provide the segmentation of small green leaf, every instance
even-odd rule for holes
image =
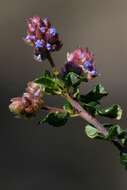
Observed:
[[[55,127],[57,127],[65,125],[67,121],[69,116],[67,112],[52,112],[48,114],[45,118],[40,121],[40,124],[45,123],[47,123],[54,126]]]
[[[106,125],[102,125],[108,130],[108,134],[107,139],[109,140],[113,140],[113,139],[117,138],[121,141],[122,145],[124,143],[127,136],[127,132],[123,129],[117,124],[104,124]]]
[[[120,127],[117,125],[111,125],[113,126],[109,128],[111,129],[109,129],[107,138],[108,140],[112,140],[116,137],[118,136],[117,127]]]
[[[114,105],[112,106],[108,107],[110,108],[103,108],[99,107],[97,110],[97,112],[99,115],[111,118],[117,118],[115,119],[120,120],[122,115],[122,110],[120,106],[118,105]]]
[[[125,169],[127,169],[127,153],[123,152],[122,152],[120,156],[120,158],[121,164],[125,166]]]
[[[101,84],[99,84],[92,89],[94,90],[91,90],[88,94],[84,95],[81,95],[80,97],[80,101],[83,102],[87,103],[92,102],[97,102],[103,98],[103,97],[108,95],[108,93],[107,92]]]
[[[95,116],[97,113],[96,109],[97,111],[97,103],[95,102],[89,102],[91,103],[86,103],[82,104],[83,108],[88,111],[91,115]]]
[[[44,75],[39,78],[35,79],[35,82],[41,85],[42,85],[42,87],[46,90],[44,91],[50,94],[62,94],[62,93],[65,88],[64,89],[64,85],[63,81],[57,78],[50,76],[49,73],[45,73],[45,75]]]
[[[80,84],[80,76],[77,74],[73,72],[70,72],[65,76],[64,80],[67,86],[76,86]]]
[[[76,117],[77,115],[75,112],[75,111],[71,104],[67,101],[66,101],[63,107],[64,110],[68,113],[70,117]]]
[[[102,134],[100,134],[96,128],[89,124],[85,126],[85,132],[88,137],[92,139],[97,138],[97,139],[101,139],[104,138]]]

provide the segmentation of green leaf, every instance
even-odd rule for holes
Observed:
[[[76,86],[80,84],[80,76],[77,74],[73,72],[70,72],[65,76],[64,80],[67,86]]]
[[[110,108],[103,108],[99,107],[97,110],[97,113],[102,116],[112,118],[117,118],[115,119],[120,120],[122,116],[122,110],[120,106],[118,105],[114,105],[112,106],[108,107]]]
[[[111,125],[113,126],[109,128],[111,129],[109,129],[107,138],[108,140],[112,140],[116,137],[118,136],[118,132],[119,128],[118,130],[119,126],[120,125]]]
[[[103,126],[108,130],[108,134],[107,138],[108,140],[112,140],[116,138],[120,140],[123,145],[127,136],[127,132],[123,129],[117,124],[104,124]]]
[[[74,88],[73,93],[73,97],[77,99],[78,101],[80,97],[80,92],[78,88]]]
[[[100,134],[96,128],[89,124],[85,126],[85,132],[88,137],[92,139],[96,138],[100,139],[104,138],[102,134]]]
[[[68,113],[69,113],[69,115],[73,117],[75,115],[75,111],[71,104],[67,101],[66,101],[63,107],[64,110]]]
[[[99,84],[93,88],[89,93],[85,95],[81,95],[80,97],[80,101],[83,102],[87,103],[92,102],[97,102],[103,98],[103,97],[108,95],[108,93],[107,92],[101,84]]]
[[[45,118],[40,121],[40,124],[45,123],[47,123],[54,126],[55,127],[57,127],[65,125],[67,121],[69,116],[67,112],[52,112],[48,114],[47,115]]]
[[[85,75],[79,75],[73,72],[70,72],[66,74],[63,78],[64,82],[65,82],[66,86],[70,87],[74,87],[74,88],[79,86],[81,82],[87,82],[87,79]]]
[[[95,102],[89,102],[91,103],[86,103],[82,104],[83,108],[87,111],[92,115],[95,116],[97,113],[97,103]]]
[[[50,94],[63,94],[61,93],[65,90],[63,81],[57,78],[50,76],[49,73],[47,73],[39,78],[35,79],[35,82],[41,85],[42,85],[42,87],[46,90],[44,91]]]
[[[125,166],[125,169],[127,169],[127,153],[123,152],[121,152],[120,158],[121,164]]]

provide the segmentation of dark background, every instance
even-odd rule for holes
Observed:
[[[124,110],[124,116],[120,124],[126,128],[126,115],[127,111],[126,107],[127,87],[126,89],[127,79],[127,0],[32,0],[1,0],[0,4],[0,98],[1,119],[0,132],[0,190],[38,190],[42,189],[47,190],[67,190],[88,189],[107,190],[118,189],[126,190],[127,182],[127,173],[119,163],[119,156],[117,150],[112,146],[106,142],[92,141],[83,135],[83,131],[84,121],[76,119],[69,121],[65,127],[57,128],[48,127],[42,128],[36,126],[36,120],[30,122],[25,120],[15,119],[8,109],[9,99],[15,96],[21,95],[28,81],[32,80],[41,73],[44,68],[49,68],[47,62],[40,64],[34,61],[32,55],[32,49],[24,44],[22,38],[25,34],[25,19],[34,15],[39,15],[42,17],[49,17],[54,24],[61,35],[64,45],[61,51],[53,55],[56,62],[59,67],[66,61],[66,52],[71,51],[80,45],[85,47],[86,46],[93,50],[96,56],[97,69],[102,76],[81,89],[85,92],[92,86],[98,82],[102,82],[111,95],[104,100],[105,105],[112,103],[120,103]],[[58,105],[63,102],[57,97],[47,99],[52,106],[56,101]]]

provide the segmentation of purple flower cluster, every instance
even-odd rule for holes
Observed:
[[[57,32],[55,27],[51,25],[50,21],[47,18],[43,19],[42,20],[39,16],[35,16],[33,17],[28,19],[27,22],[27,35],[24,39],[25,43],[26,42],[33,47],[34,51],[34,57],[37,61],[41,62],[41,61],[46,59],[50,51],[51,52],[56,51],[60,49],[62,46],[62,44],[59,38],[59,36]]]
[[[80,74],[85,73],[86,73],[87,77],[88,80],[92,79],[92,78],[97,76],[97,74],[95,66],[94,56],[92,52],[87,48],[79,48],[75,50],[71,53],[67,53],[67,61],[64,68],[64,73],[68,73],[68,72],[72,71],[80,75]]]

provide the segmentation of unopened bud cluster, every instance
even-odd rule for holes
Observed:
[[[29,117],[35,115],[38,110],[42,107],[43,103],[43,94],[42,90],[39,85],[33,82],[29,82],[27,85],[26,91],[27,92],[23,93],[22,97],[18,97],[11,99],[11,104],[9,106],[10,111],[14,113],[19,116]]]

